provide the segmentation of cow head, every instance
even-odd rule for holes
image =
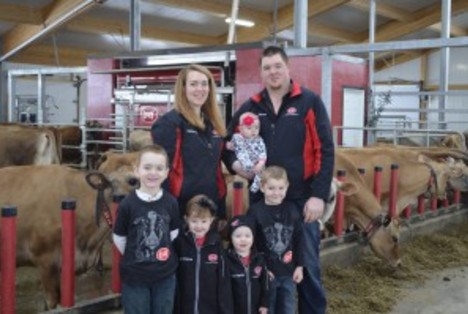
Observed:
[[[400,222],[399,218],[390,219],[388,216],[381,214],[373,219],[369,224],[374,224],[365,229],[373,228],[367,234],[370,246],[373,252],[379,257],[389,262],[391,266],[395,267],[399,266],[401,262],[399,250]]]
[[[449,183],[452,188],[462,191],[468,191],[468,168],[466,164],[461,160],[456,160],[451,157],[445,158],[445,162],[448,167],[450,172],[449,179]]]
[[[98,168],[99,172],[103,173],[111,185],[113,195],[126,195],[136,188],[138,187],[139,182],[134,173],[134,168],[136,161],[137,153],[118,154],[120,153],[106,152],[99,161],[99,166]]]

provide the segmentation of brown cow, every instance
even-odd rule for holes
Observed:
[[[128,140],[129,144],[129,151],[138,151],[142,149],[143,147],[154,144],[153,143],[153,142],[150,131],[146,130],[135,130],[131,132],[130,132]]]
[[[397,212],[400,213],[408,205],[416,203],[417,197],[422,194],[431,194],[436,196],[440,199],[444,199],[446,195],[446,189],[448,181],[452,180],[455,185],[462,190],[468,190],[468,185],[463,179],[463,165],[450,159],[442,162],[438,162],[428,158],[421,154],[416,150],[411,150],[398,149],[387,147],[373,147],[361,149],[340,149],[339,151],[345,155],[358,167],[366,169],[365,178],[366,184],[371,190],[373,186],[373,172],[375,166],[383,166],[382,179],[382,204],[388,207],[390,186],[390,168],[391,164],[399,164],[399,173],[397,201]]]
[[[0,125],[0,167],[35,164],[40,165],[55,164],[59,164],[59,156],[56,142],[56,138],[53,132],[45,128],[40,128],[24,127],[17,125]]]
[[[342,153],[336,150],[335,159],[335,171],[342,170],[346,170],[346,177],[345,182],[353,185],[354,192],[345,196],[345,208],[344,212],[345,218],[345,228],[347,228],[352,224],[356,224],[359,228],[366,235],[372,250],[375,254],[388,262],[394,267],[399,266],[401,262],[398,243],[400,222],[398,218],[389,219],[386,212],[382,210],[382,208],[377,199],[367,187],[365,182],[357,170],[355,164]]]
[[[85,172],[58,165],[28,166],[9,167],[0,169],[0,206],[7,204],[12,204],[18,207],[17,226],[17,266],[34,264],[39,269],[48,309],[56,307],[60,297],[60,268],[61,236],[60,207],[63,199],[76,199],[76,241],[75,254],[76,272],[80,273],[94,266],[99,258],[102,247],[111,231],[110,227],[105,223],[101,222],[98,227],[96,223],[96,218],[102,220],[102,216],[96,217],[97,210],[96,203],[98,193],[87,182]],[[109,205],[111,190],[120,194],[127,194],[137,182],[136,178],[132,177],[133,169],[123,166],[110,170],[105,176],[101,173],[93,173],[90,178],[93,185],[104,191],[104,198]]]

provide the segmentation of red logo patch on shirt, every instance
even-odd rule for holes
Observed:
[[[165,248],[160,248],[156,253],[156,259],[160,261],[167,261],[169,259],[170,255],[170,251],[169,249],[164,247]]]
[[[283,257],[283,262],[286,264],[290,263],[292,260],[293,255],[292,251],[289,251],[285,253]]]
[[[209,254],[208,257],[208,261],[211,262],[217,262],[218,260],[218,255],[213,253],[214,254]]]
[[[297,113],[297,109],[293,107],[291,107],[287,109],[287,114],[290,115],[295,115]]]
[[[258,266],[254,268],[254,272],[257,276],[261,276],[260,275],[262,271],[262,267],[260,266]]]

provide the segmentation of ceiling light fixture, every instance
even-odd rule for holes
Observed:
[[[255,24],[253,21],[240,19],[236,19],[235,22],[236,25],[241,26],[252,28]],[[225,19],[225,22],[229,24],[231,23],[231,18],[229,17]]]

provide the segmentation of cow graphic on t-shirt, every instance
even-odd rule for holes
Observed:
[[[273,225],[266,227],[263,231],[266,239],[266,243],[267,247],[272,254],[273,257],[281,259],[286,250],[290,245],[291,240],[293,232],[293,226],[286,226],[276,221]]]

